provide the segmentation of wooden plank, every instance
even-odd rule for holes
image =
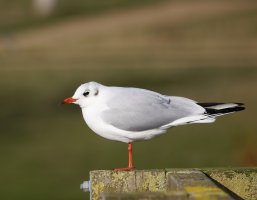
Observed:
[[[242,199],[253,200],[257,199],[257,168],[228,169],[174,169],[152,170],[115,171],[111,170],[98,170],[90,172],[90,185],[91,199],[95,200],[102,199],[110,200],[121,199],[164,199],[197,200],[204,199],[221,200]]]

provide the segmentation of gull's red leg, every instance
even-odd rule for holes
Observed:
[[[133,169],[133,164],[132,151],[132,143],[129,143],[128,146],[128,152],[129,164],[128,168],[131,169]]]
[[[128,158],[129,164],[127,168],[117,168],[113,170],[115,170],[128,171],[133,170],[133,165],[132,150],[132,143],[128,143]]]

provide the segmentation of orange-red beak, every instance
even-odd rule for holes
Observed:
[[[64,99],[62,103],[63,104],[68,104],[73,103],[77,101],[78,100],[71,97]]]

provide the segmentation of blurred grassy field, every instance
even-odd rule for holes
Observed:
[[[94,134],[83,121],[80,109],[75,106],[61,106],[60,103],[64,98],[72,95],[79,84],[93,80],[108,85],[143,87],[168,95],[184,96],[200,101],[245,102],[247,109],[243,112],[221,118],[214,124],[206,124],[174,127],[165,135],[147,142],[134,143],[134,163],[138,169],[151,168],[256,166],[257,142],[256,106],[257,98],[256,89],[257,83],[257,4],[253,1],[202,1],[166,1],[157,4],[150,1],[143,6],[126,9],[126,2],[122,8],[113,2],[113,9],[103,12],[97,11],[94,15],[89,17],[81,12],[80,16],[59,18],[58,22],[49,21],[35,26],[25,25],[17,32],[16,25],[6,34],[0,35],[0,84],[1,92],[0,171],[2,180],[0,184],[0,199],[84,199],[90,197],[79,190],[79,184],[88,178],[88,171],[96,169],[108,169],[127,166],[127,144],[105,140]]]
[[[42,4],[42,0],[1,0],[0,3],[0,33],[4,34],[15,31],[15,32],[20,31],[27,29],[38,27],[65,20],[71,17],[78,16],[93,16],[114,10],[123,9],[130,9],[135,7],[144,6],[145,4],[154,3],[154,0],[142,0],[138,1],[134,0],[111,0],[105,1],[83,0],[73,0],[72,3],[68,0],[45,0],[46,3]],[[46,16],[42,17],[39,11],[36,6],[40,4],[45,5],[45,7],[53,7],[48,5],[53,5],[54,10],[51,14]],[[55,2],[54,4],[48,3],[50,1]]]

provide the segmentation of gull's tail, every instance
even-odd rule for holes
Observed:
[[[216,117],[224,115],[231,113],[237,112],[245,109],[244,104],[242,103],[197,103],[197,104],[205,109],[205,112],[201,114],[197,115],[190,116],[178,119],[167,125],[163,126],[163,128],[169,128],[169,127],[181,125],[195,123],[211,123],[215,121],[216,119]]]
[[[231,113],[240,111],[245,109],[245,108],[243,103],[196,103],[206,109],[206,115],[208,115],[210,117],[215,117]]]

